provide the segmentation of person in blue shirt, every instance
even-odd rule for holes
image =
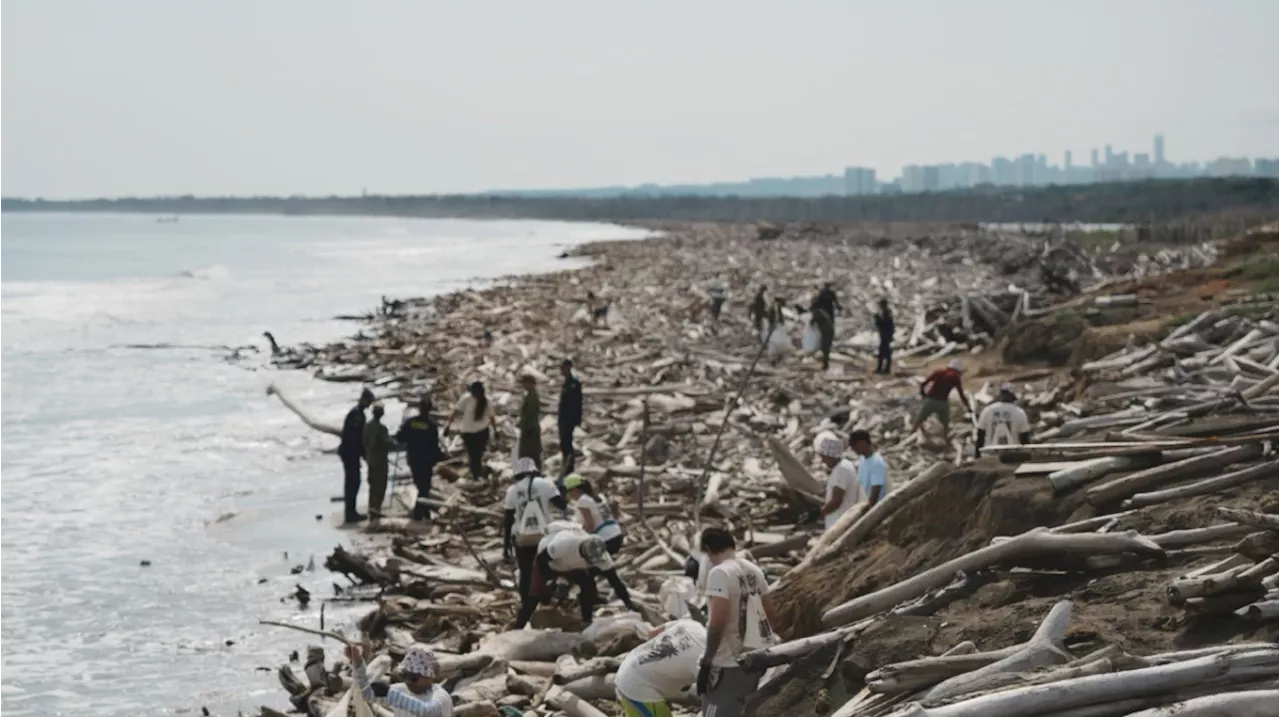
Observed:
[[[889,490],[888,465],[879,452],[874,450],[869,432],[859,429],[850,434],[849,441],[851,449],[862,457],[858,470],[858,482],[860,490],[870,506],[874,506]]]

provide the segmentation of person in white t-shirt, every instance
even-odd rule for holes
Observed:
[[[830,435],[822,438],[818,444],[818,453],[822,461],[831,471],[826,482],[826,501],[820,509],[825,529],[830,530],[842,516],[860,500],[857,479],[857,472],[852,462],[843,457],[843,442],[836,436]]]
[[[997,401],[987,406],[981,413],[978,422],[974,456],[979,457],[984,446],[1024,445],[1030,442],[1030,425],[1025,411],[1016,404],[1017,399],[1012,384],[1006,383],[1001,386]]]
[[[574,501],[580,522],[587,533],[598,535],[605,543],[610,555],[616,556],[622,546],[624,534],[620,525],[614,518],[607,502],[596,493],[589,481],[579,474],[574,473],[565,477],[563,486],[569,498]]]
[[[534,573],[528,594],[524,596],[516,622],[516,629],[524,628],[540,601],[555,594],[555,583],[562,576],[579,587],[579,603],[584,627],[591,623],[598,596],[595,585],[595,575],[602,574],[630,610],[636,610],[603,542],[598,536],[587,534],[576,525],[566,524],[572,527],[552,532],[543,538],[538,547],[534,562]]]
[[[445,437],[455,424],[467,451],[470,475],[472,480],[479,480],[487,474],[483,459],[492,432],[496,431],[495,416],[491,402],[488,401],[483,383],[477,381],[469,385],[468,392],[460,398],[444,430]]]
[[[615,685],[618,700],[623,709],[625,717],[669,717],[672,713],[668,701],[678,698],[683,692],[694,684],[698,671],[700,658],[705,650],[707,633],[706,628],[692,619],[680,619],[655,628],[650,634],[650,639],[631,651],[618,669]]]
[[[566,507],[563,498],[553,482],[539,475],[536,464],[531,458],[519,458],[513,467],[514,483],[508,489],[504,499],[503,554],[504,560],[510,560],[513,548],[519,573],[519,593],[522,598],[528,596],[538,544],[547,533],[547,528],[551,520],[553,506],[563,511]]]
[[[860,493],[870,506],[874,506],[890,491],[890,484],[888,464],[880,453],[874,449],[869,432],[860,429],[851,432],[849,439],[851,449],[862,458],[858,466],[857,480]]]
[[[775,642],[773,626],[776,619],[765,576],[758,566],[737,555],[735,541],[731,533],[722,528],[706,528],[699,543],[712,566],[707,578],[706,593],[708,600],[707,642],[696,682],[705,714],[717,717],[737,717],[743,713],[746,699],[757,688],[761,674],[741,667],[737,659],[747,651],[763,648]]]

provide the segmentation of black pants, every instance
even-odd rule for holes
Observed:
[[[725,299],[723,298],[712,298],[710,304],[710,314],[714,321],[719,321],[722,309]]]
[[[834,327],[833,318],[823,310],[819,309],[814,311],[814,320],[820,334],[820,346],[822,357],[822,365],[824,370],[829,368],[829,357],[833,346],[834,336]]]
[[[409,466],[413,480],[418,492],[418,499],[427,499],[431,490],[435,463],[416,462],[410,462]],[[420,502],[415,502],[411,517],[415,520],[423,520],[430,517],[430,508]]]
[[[891,364],[892,350],[891,339],[881,338],[877,356],[877,364],[876,373],[887,373],[891,373]]]
[[[582,622],[584,627],[592,622],[594,609],[599,600],[593,575],[585,570],[576,570],[561,575],[565,580],[579,587],[579,605]],[[521,602],[521,606],[517,616],[515,629],[521,629],[528,623],[540,602],[542,596],[534,595],[524,595]],[[543,576],[549,582],[550,578]],[[609,571],[614,573],[616,577],[616,571]]]
[[[576,426],[563,423],[559,425],[559,444],[562,457],[562,464],[561,475],[564,476],[572,473],[575,467],[575,452],[573,439]]]
[[[516,546],[515,551],[518,573],[518,593],[523,598],[528,598],[537,550],[537,546],[524,547]]]
[[[478,480],[488,475],[483,460],[490,436],[489,428],[485,428],[478,432],[461,434],[468,458],[469,471],[472,480]]]
[[[357,507],[357,499],[361,483],[361,457],[354,455],[340,455],[344,473],[344,497],[345,519],[349,522],[358,516]]]
[[[611,556],[616,556],[623,544],[624,536],[621,534],[605,542],[607,550]]]

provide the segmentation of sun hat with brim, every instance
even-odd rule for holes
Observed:
[[[400,664],[400,670],[402,674],[422,677],[435,678],[439,671],[439,662],[431,649],[421,644],[415,644],[408,649],[404,658]]]
[[[579,473],[574,473],[565,477],[563,483],[564,490],[568,490],[579,487],[583,484],[585,479]]]

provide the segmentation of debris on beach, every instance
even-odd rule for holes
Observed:
[[[725,525],[769,576],[785,642],[744,656],[743,664],[768,672],[750,713],[891,716],[1128,714],[1181,701],[1228,710],[1277,699],[1277,390],[1280,360],[1275,288],[1248,278],[1247,261],[1275,261],[1276,234],[1250,235],[1250,249],[1221,244],[1085,248],[1061,238],[949,227],[895,237],[846,226],[669,225],[657,239],[587,245],[591,265],[551,275],[520,277],[427,300],[387,301],[361,337],[327,346],[275,347],[276,366],[311,370],[325,380],[358,382],[410,404],[429,392],[444,419],[467,383],[483,380],[500,417],[485,479],[469,476],[458,438],[448,439],[427,522],[385,517],[356,551],[337,547],[324,566],[347,581],[343,598],[372,601],[358,627],[369,646],[393,668],[415,641],[434,647],[458,714],[617,715],[611,675],[648,626],[664,621],[702,525]],[[608,499],[628,538],[616,561],[639,612],[606,603],[585,630],[574,606],[548,605],[535,613],[530,630],[510,630],[519,601],[513,567],[502,560],[501,521],[522,374],[537,378],[543,403],[542,445],[556,447],[556,366],[571,356],[586,394],[577,468]],[[974,414],[1011,383],[1034,426],[1030,446],[988,446],[976,461],[968,425],[912,433],[920,376],[960,355]],[[843,434],[868,429],[892,470],[892,491],[870,509],[851,511],[825,534],[817,517],[825,486],[814,443],[824,432]],[[329,714],[352,684],[348,668],[317,645],[300,677],[286,664],[278,674],[296,709],[317,716]],[[830,280],[843,304],[829,370],[798,348],[812,294]],[[791,350],[768,357],[746,311],[758,286],[780,300]],[[870,314],[886,298],[898,322],[892,374],[871,374],[877,340]],[[709,289],[719,281],[729,295],[719,322],[708,315]],[[281,401],[319,432],[336,429],[275,391]],[[602,320],[586,308],[588,290],[609,304]],[[558,476],[562,457],[547,449],[544,470]],[[416,497],[409,486],[395,495],[403,505]]]

